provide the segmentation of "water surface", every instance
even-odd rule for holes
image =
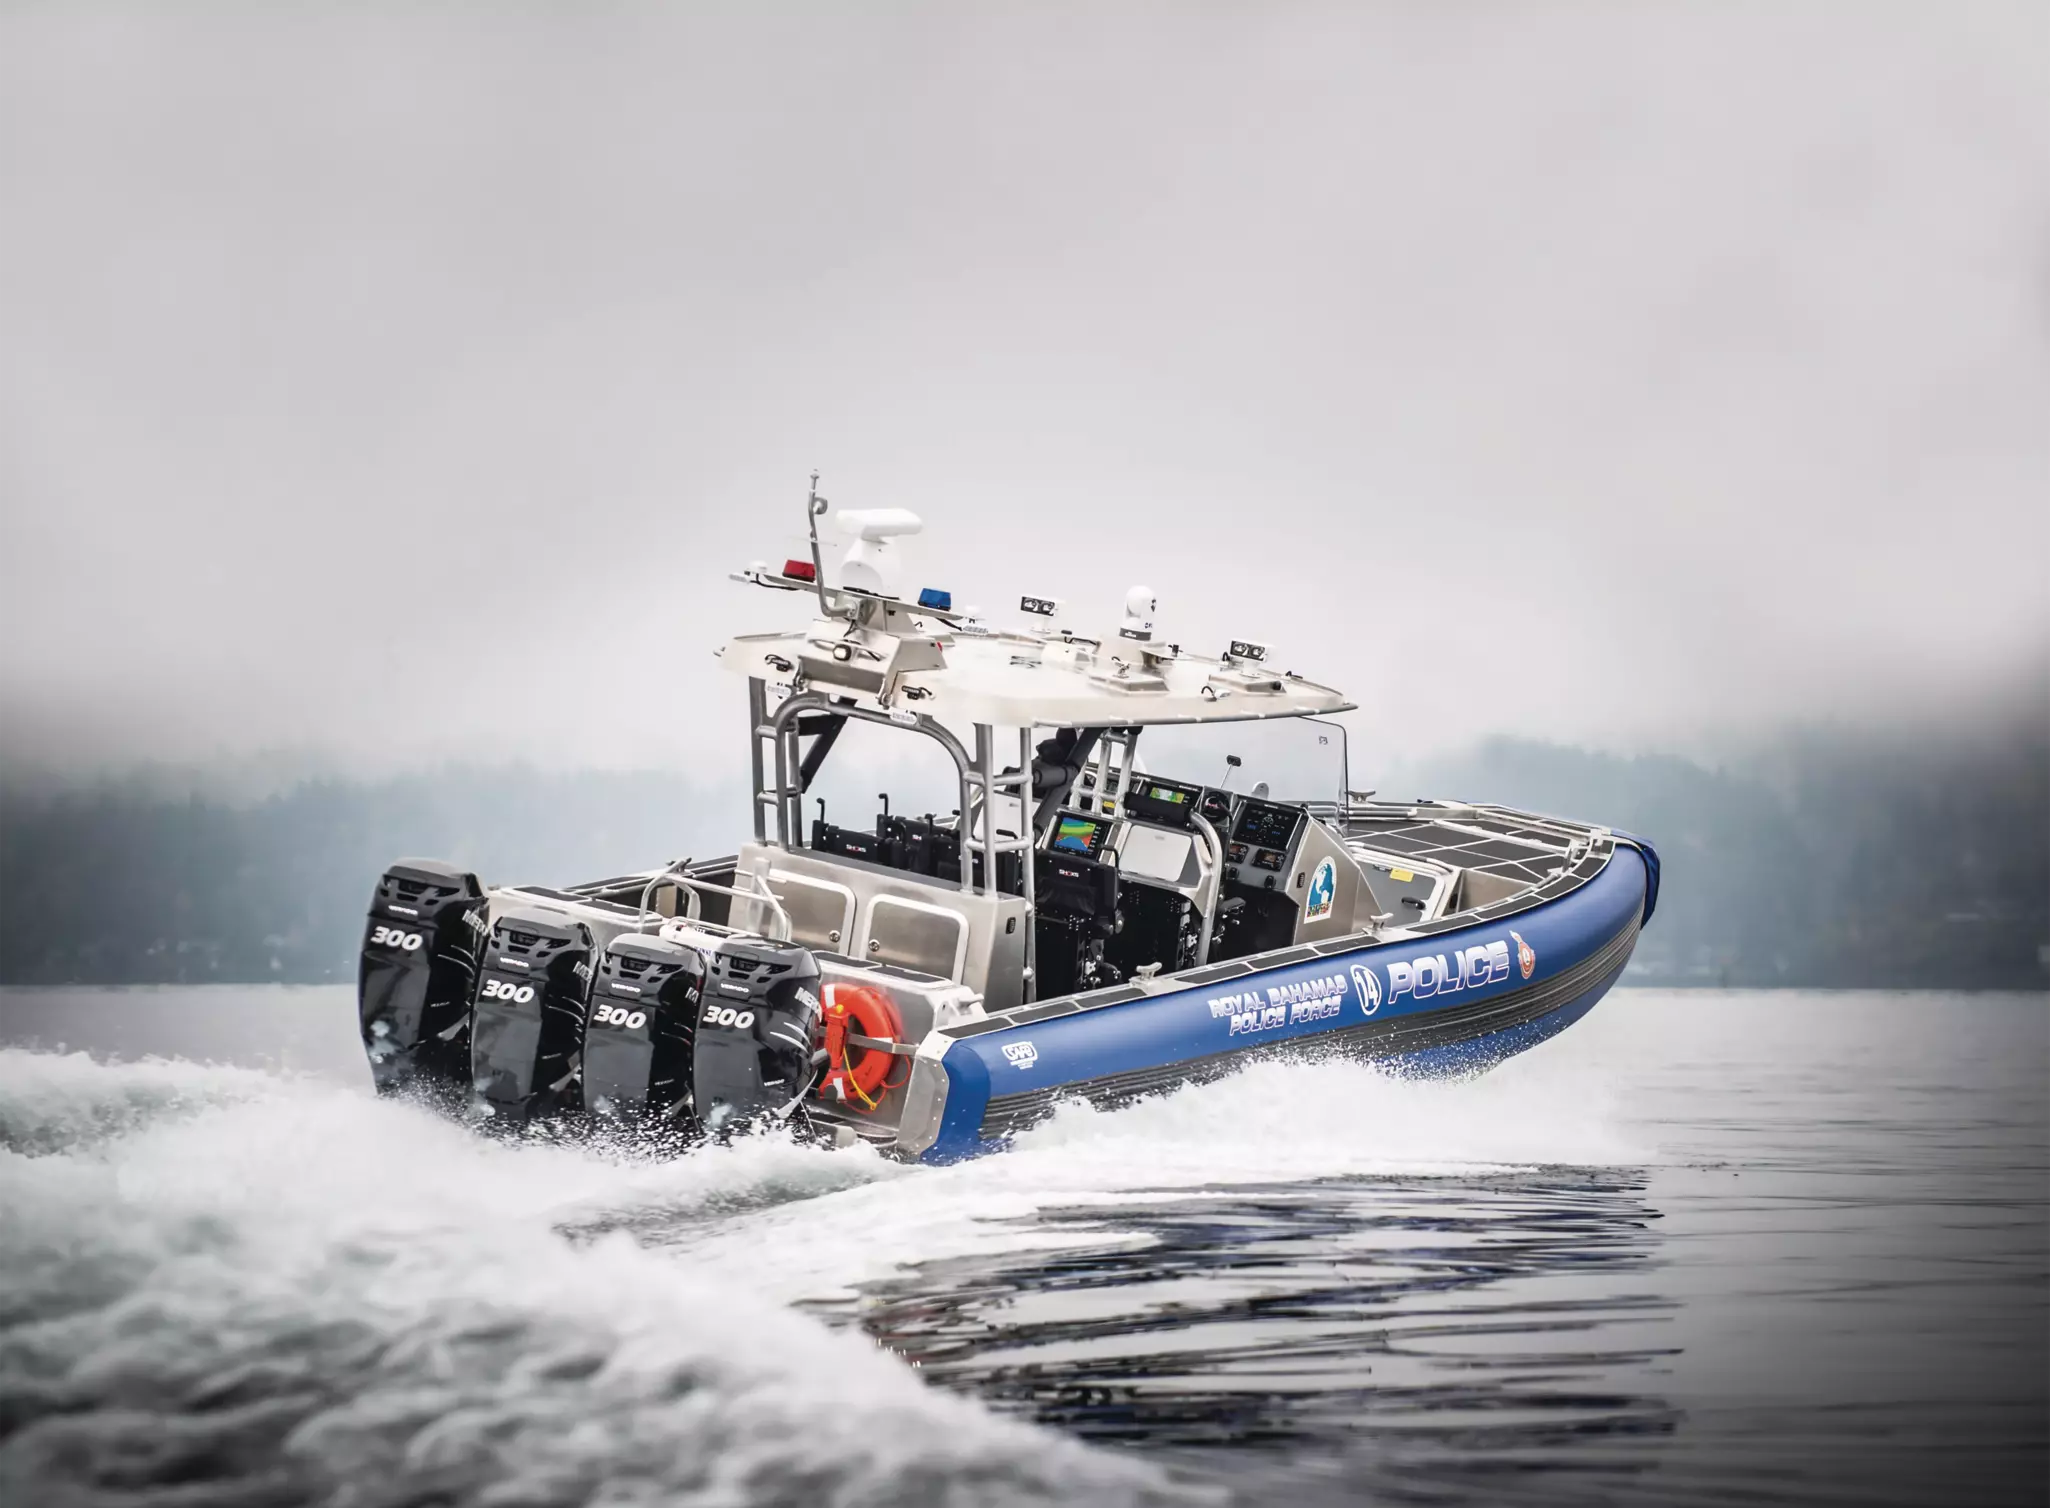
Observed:
[[[2050,1009],[2043,997],[1619,991],[1557,1041],[1470,1083],[1406,1083],[1354,1065],[1276,1065],[1109,1114],[1069,1107],[1005,1156],[940,1170],[765,1141],[654,1163],[627,1146],[491,1143],[367,1093],[346,989],[0,991],[0,1140],[0,1499],[29,1503],[1138,1502],[2042,1502],[2050,1367]]]

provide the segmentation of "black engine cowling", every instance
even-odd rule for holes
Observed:
[[[471,1000],[486,923],[486,896],[476,875],[433,860],[405,860],[391,866],[379,880],[370,908],[359,963],[359,1023],[375,1086],[382,1094],[413,1088],[437,1088],[458,1094],[469,1078]]]
[[[693,1082],[697,1116],[706,1131],[720,1136],[747,1124],[804,1119],[800,1103],[815,1081],[823,1034],[820,971],[811,953],[799,945],[756,937],[725,937],[705,958],[706,975],[694,1049]]]
[[[576,1072],[592,968],[593,940],[590,930],[580,922],[538,912],[507,912],[493,923],[478,978],[473,1015],[470,1078],[481,1103],[500,1115],[523,1119],[578,1107]]]
[[[584,1108],[599,1116],[688,1124],[691,1112],[693,1043],[705,979],[705,961],[695,949],[650,935],[626,934],[615,939],[603,952],[592,986],[583,1042],[582,1077]]]

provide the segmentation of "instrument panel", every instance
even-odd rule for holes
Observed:
[[[1126,796],[1126,812],[1113,812],[1113,802],[1107,793],[1102,804],[1106,816],[1127,816],[1157,825],[1186,828],[1193,827],[1193,816],[1198,813],[1223,834],[1229,832],[1237,799],[1230,791],[1191,783],[1142,775],[1136,777]],[[1077,792],[1094,793],[1096,784],[1094,771],[1084,770],[1077,779]]]
[[[1250,870],[1264,871],[1268,877],[1261,882],[1263,889],[1276,889],[1275,877],[1283,872],[1304,816],[1302,809],[1245,797],[1240,807],[1227,851],[1226,880],[1251,885],[1255,882]]]
[[[1228,790],[1141,774],[1134,777],[1119,811],[1105,798],[1098,812],[1061,811],[1041,843],[1045,850],[1116,863],[1132,877],[1186,890],[1197,881],[1188,873],[1193,831],[1199,814],[1226,842],[1223,879],[1235,879],[1241,863],[1278,873],[1286,863],[1285,851],[1295,834],[1299,810],[1234,795]],[[1077,788],[1094,793],[1093,772],[1083,771]],[[1251,825],[1263,835],[1257,841],[1244,840],[1249,812]],[[1239,832],[1233,834],[1235,813]]]
[[[1233,839],[1260,848],[1286,850],[1291,844],[1303,815],[1302,810],[1248,798],[1242,807],[1232,835]]]

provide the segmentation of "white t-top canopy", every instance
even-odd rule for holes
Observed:
[[[888,712],[921,713],[957,725],[1088,727],[1222,722],[1335,713],[1353,706],[1336,690],[1268,666],[1258,645],[1234,645],[1232,653],[1215,659],[1183,652],[1165,643],[1116,636],[1095,640],[1069,634],[993,631],[961,622],[954,615],[875,595],[834,590],[827,594],[834,610],[800,631],[736,636],[717,652],[728,670],[781,687],[806,689]],[[806,583],[757,571],[744,577],[763,586],[810,591]]]

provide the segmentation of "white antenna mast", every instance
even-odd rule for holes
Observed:
[[[817,484],[820,474],[815,469],[811,474],[807,508],[807,522],[812,562],[814,567],[814,582],[820,605],[822,615],[830,613],[823,575],[822,556],[816,521],[827,509],[827,500],[817,493]]]

